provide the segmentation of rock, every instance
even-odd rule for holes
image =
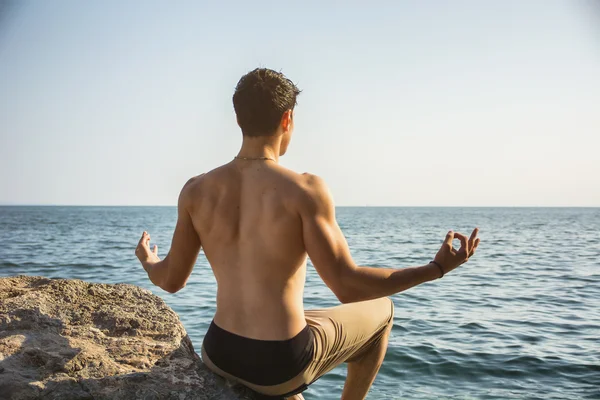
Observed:
[[[185,400],[208,399],[257,399],[262,397],[238,385],[233,386],[207,369],[194,350],[191,342],[176,313],[150,291],[128,284],[95,284],[78,280],[50,279],[39,277],[18,276],[0,279],[0,399],[26,400],[31,399],[161,399]]]

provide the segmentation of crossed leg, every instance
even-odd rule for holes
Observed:
[[[306,311],[305,315],[308,323],[316,333],[315,337],[317,353],[315,359],[314,378],[311,382],[315,380],[341,363],[346,362],[348,366],[347,376],[342,395],[342,400],[352,400],[365,398],[382,364],[388,345],[388,338],[393,326],[393,302],[388,298],[380,298],[368,301],[346,304],[328,309]]]

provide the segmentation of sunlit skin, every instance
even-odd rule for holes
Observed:
[[[297,173],[279,165],[279,157],[286,153],[294,129],[293,112],[289,109],[283,115],[276,131],[271,136],[244,137],[238,156],[249,158],[267,157],[273,160],[234,160],[211,171],[190,179],[182,189],[178,203],[178,218],[169,252],[163,260],[159,259],[157,246],[150,248],[151,235],[144,231],[135,252],[152,283],[173,294],[185,286],[202,246],[218,283],[215,323],[224,329],[247,338],[267,340],[285,340],[293,337],[305,327],[303,299],[307,255],[324,282],[343,304],[392,295],[441,276],[440,267],[434,264],[396,269],[359,266],[353,261],[345,238],[336,221],[334,202],[325,182],[315,175]],[[348,363],[348,375],[342,399],[364,399],[380,367],[387,344],[387,335],[381,347],[356,362]],[[446,275],[468,260],[479,246],[478,229],[474,229],[470,237],[450,230],[434,258]],[[456,250],[451,243],[457,238],[461,246]]]

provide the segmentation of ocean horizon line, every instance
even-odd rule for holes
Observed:
[[[528,208],[550,209],[565,208],[592,209],[600,208],[600,206],[578,205],[545,205],[541,206],[531,205],[446,205],[336,205],[335,208],[477,208],[481,209],[488,208],[519,208],[523,209]],[[171,205],[148,205],[126,204],[39,204],[27,203],[23,204],[11,203],[0,203],[0,207],[59,207],[102,208],[123,208],[127,207],[136,208],[170,208],[176,208],[177,204]]]

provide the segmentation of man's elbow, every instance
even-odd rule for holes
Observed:
[[[170,283],[166,284],[163,284],[161,288],[167,292],[172,294],[176,293],[185,287],[185,283],[181,285],[177,284]]]
[[[336,287],[333,291],[338,300],[343,304],[352,303],[357,301],[357,297],[355,292],[354,294],[353,291],[348,289],[347,287],[342,286],[340,287]]]
[[[336,296],[340,303],[344,304],[351,303],[353,302],[351,298],[348,294],[342,293],[335,293]]]
[[[336,281],[335,287],[330,287],[335,295],[342,304],[355,303],[358,301],[366,300],[370,297],[368,292],[365,291],[365,288],[361,281],[359,272],[361,268],[354,264],[351,264],[340,273],[338,274],[338,278]]]
[[[356,283],[356,272],[358,267],[354,265],[350,265],[349,267],[344,269],[340,274],[334,289],[334,293],[340,302],[344,304],[360,301],[362,297],[360,291],[360,287]]]
[[[336,296],[340,303],[345,304],[357,302],[362,301],[366,299],[365,296],[364,296],[357,292],[345,292],[343,293],[335,293]]]

